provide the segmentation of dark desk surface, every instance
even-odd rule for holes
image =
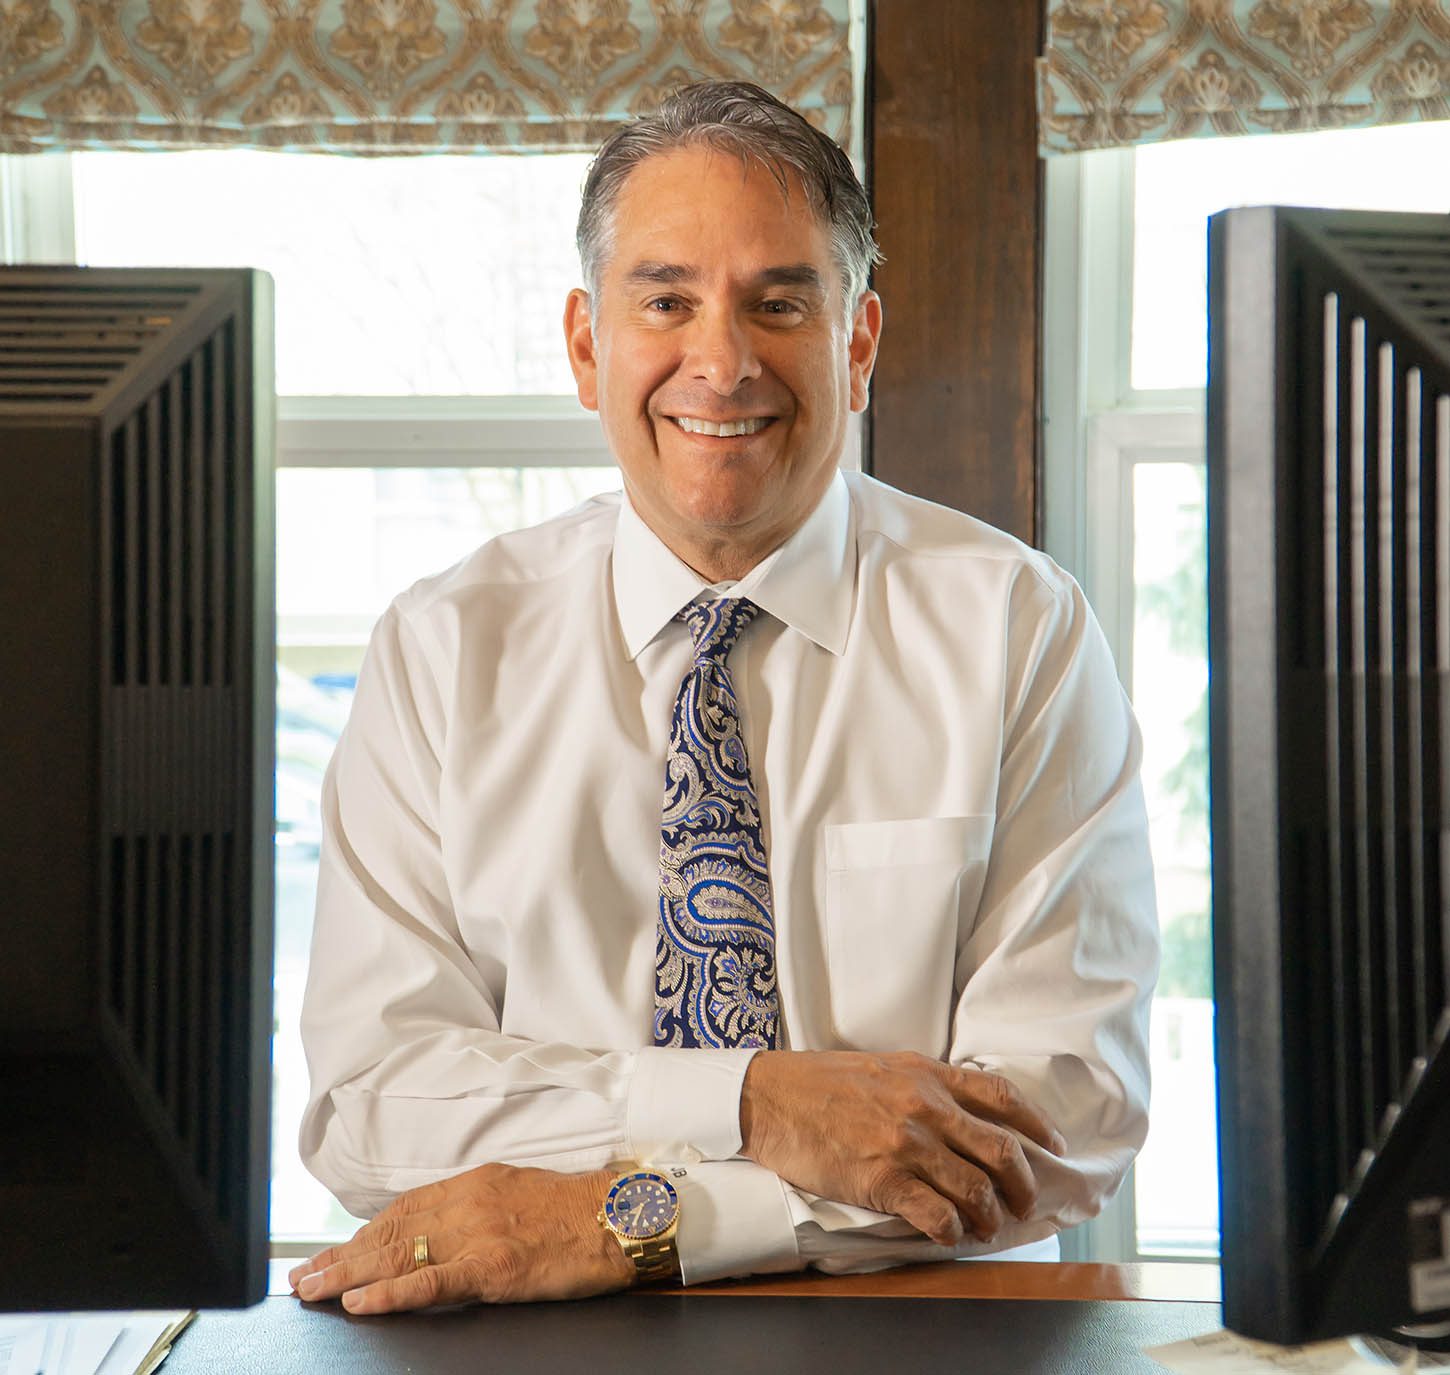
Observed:
[[[465,1309],[370,1318],[351,1318],[336,1304],[309,1306],[289,1297],[271,1297],[252,1311],[203,1313],[180,1338],[163,1368],[163,1375],[210,1375],[231,1371],[289,1375],[449,1375],[453,1372],[541,1375],[580,1368],[597,1375],[675,1368],[693,1375],[740,1375],[768,1371],[877,1375],[898,1370],[1057,1375],[1128,1375],[1163,1371],[1141,1348],[1201,1334],[1219,1327],[1219,1308],[1212,1302],[1099,1297],[1143,1288],[1132,1267],[971,1264],[926,1267],[844,1279],[804,1276],[688,1291],[625,1294],[577,1303]],[[1024,1290],[1052,1297],[994,1297]]]

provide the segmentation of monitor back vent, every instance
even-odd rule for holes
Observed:
[[[1426,349],[1377,329],[1371,303],[1342,281],[1322,301],[1324,429],[1322,598],[1324,778],[1313,786],[1325,809],[1327,891],[1309,897],[1325,915],[1329,945],[1311,975],[1316,1006],[1325,1008],[1323,1058],[1333,1069],[1334,1094],[1314,1128],[1322,1149],[1332,1152],[1318,1205],[1333,1220],[1343,1199],[1354,1192],[1441,1043],[1450,999],[1450,897],[1440,840],[1446,812],[1448,693],[1450,689],[1450,368],[1438,367]]]
[[[1331,227],[1325,236],[1356,269],[1363,280],[1389,303],[1450,361],[1450,238],[1443,229],[1423,231],[1349,227]]]
[[[0,408],[44,405],[50,413],[70,407],[89,412],[102,396],[115,390],[153,349],[158,335],[174,328],[191,307],[201,290],[195,283],[113,282],[86,280],[57,280],[53,269],[44,280],[26,281],[23,271],[8,274],[0,298]]]
[[[1312,911],[1324,922],[1325,946],[1306,955],[1301,977],[1305,1007],[1315,1010],[1301,1048],[1311,1062],[1327,1068],[1334,1091],[1317,1102],[1302,1124],[1318,1156],[1301,1186],[1326,1239],[1361,1189],[1401,1115],[1413,1106],[1426,1068],[1443,1049],[1450,1010],[1450,874],[1442,841],[1450,803],[1450,217],[1292,211],[1278,213],[1304,237],[1297,256],[1301,372],[1280,381],[1279,408],[1321,441],[1322,467],[1310,474],[1287,468],[1279,479],[1286,527],[1279,541],[1301,560],[1293,608],[1283,624],[1288,660],[1303,677],[1280,705],[1286,764],[1281,767],[1281,803],[1290,817],[1282,896],[1287,912]]]
[[[239,342],[235,317],[228,317],[105,435],[101,480],[101,648],[105,810],[101,892],[106,905],[103,989],[109,1015],[135,1071],[148,1084],[179,1148],[223,1221],[233,1205],[223,1183],[234,1175],[227,1152],[245,1148],[244,1075],[227,1063],[228,1050],[244,1041],[237,1020],[246,1016],[246,925],[247,801],[234,786],[252,752],[248,685],[238,677],[251,627],[244,622],[246,562],[237,546],[251,527],[250,466],[240,451],[235,363]]]

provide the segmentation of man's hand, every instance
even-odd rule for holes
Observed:
[[[607,1170],[579,1176],[491,1164],[403,1194],[343,1245],[328,1248],[292,1270],[289,1278],[299,1296],[310,1302],[339,1297],[351,1313],[368,1314],[474,1301],[497,1302],[579,1298],[629,1287],[635,1272],[615,1239],[598,1223],[597,1214],[613,1176]],[[413,1238],[426,1234],[431,1263],[421,1268],[414,1267]]]
[[[1014,1131],[1061,1156],[1066,1148],[1062,1137],[1003,1076],[949,1065],[912,1053],[765,1051],[752,1058],[744,1081],[740,1112],[743,1154],[797,1186],[820,1196],[897,1215],[941,1245],[956,1245],[968,1229],[982,1240],[993,1240],[1003,1223],[1003,1204],[1019,1219],[1028,1218],[1037,1198],[1037,1184]]]

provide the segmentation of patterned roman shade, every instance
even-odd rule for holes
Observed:
[[[1450,5],[1444,0],[1049,0],[1047,50],[1038,65],[1040,145],[1048,153],[1216,134],[1349,128],[1418,120],[1450,120]]]
[[[756,81],[779,95],[844,144],[849,137],[852,97],[847,0],[73,0],[0,0],[0,153],[61,148],[156,148],[237,146],[367,153],[588,151],[621,120],[652,107],[672,89],[691,80],[724,77]]]

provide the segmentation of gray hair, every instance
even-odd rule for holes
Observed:
[[[586,175],[576,236],[581,265],[591,298],[597,299],[601,268],[612,248],[614,211],[619,193],[634,168],[650,157],[687,147],[704,147],[725,152],[767,168],[787,195],[792,171],[800,178],[814,211],[829,231],[833,255],[843,281],[848,318],[866,289],[871,267],[880,260],[868,198],[844,150],[794,110],[757,85],[745,82],[709,81],[683,87],[668,97],[654,114],[642,116],[619,128],[602,145]]]

